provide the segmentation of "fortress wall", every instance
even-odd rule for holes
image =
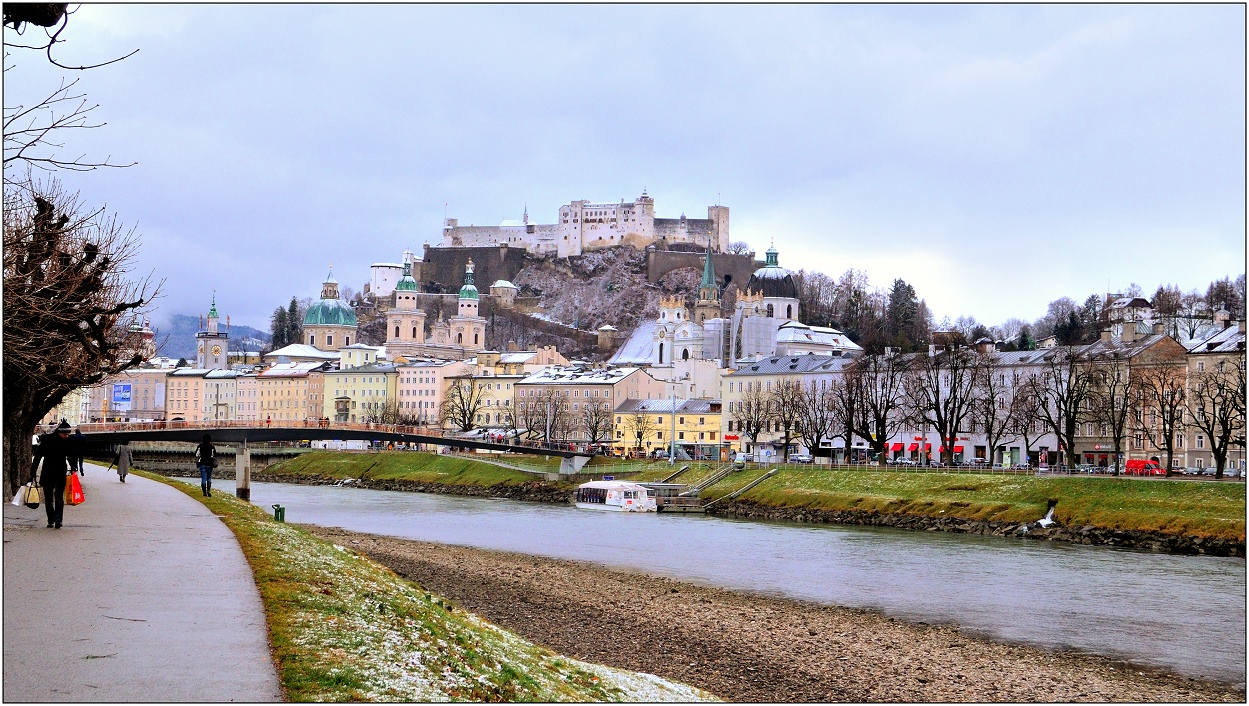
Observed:
[[[663,250],[653,250],[648,253],[648,282],[654,284],[667,273],[683,267],[690,267],[702,272],[705,253],[667,251]],[[726,275],[730,277],[730,281],[743,288],[753,272],[764,264],[755,260],[752,254],[740,255],[721,253],[712,253],[712,259],[718,283],[724,285]]]
[[[456,293],[463,284],[467,261],[471,258],[474,264],[476,286],[483,296],[488,293],[490,285],[500,279],[513,281],[525,264],[526,250],[522,247],[431,247],[427,245],[424,251],[419,280],[422,289],[432,282],[441,285],[447,293]]]

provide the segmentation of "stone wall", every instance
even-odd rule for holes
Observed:
[[[488,293],[490,285],[500,279],[513,281],[525,264],[526,250],[522,247],[460,247],[453,248],[433,247],[426,245],[423,253],[419,283],[422,290],[431,291],[441,287],[442,292],[457,293],[464,283],[465,267],[469,259],[473,259],[475,274],[475,285],[480,293]]]
[[[701,273],[704,266],[705,252],[680,252],[654,249],[647,253],[647,277],[649,283],[656,284],[667,272],[686,267],[693,268]],[[756,261],[752,255],[738,255],[722,253],[713,253],[712,257],[718,284],[725,285],[727,275],[731,282],[743,288],[755,270],[765,264]]]

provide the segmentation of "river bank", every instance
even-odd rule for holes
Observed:
[[[950,626],[911,624],[868,611],[827,606],[708,587],[590,564],[355,533],[340,529],[305,526],[312,533],[362,553],[463,608],[562,654],[611,666],[650,673],[693,685],[732,701],[887,701],[910,702],[973,701],[1061,702],[1065,701],[1244,702],[1244,688],[1202,682],[1081,653],[1055,652],[982,640]]]
[[[1180,554],[1246,558],[1245,539],[1234,540],[1226,538],[1158,531],[1102,527],[1091,524],[1068,526],[1060,522],[1048,528],[1029,526],[1021,533],[1021,522],[970,519],[937,511],[937,515],[850,509],[827,509],[805,506],[797,507],[767,504],[746,498],[720,501],[708,508],[708,514],[744,519],[780,520],[797,522],[887,527],[917,531],[935,531],[997,536],[1014,536],[1036,541],[1050,541]],[[359,488],[478,497],[489,497],[555,504],[568,504],[574,484],[525,479],[491,484],[444,482],[396,477],[371,478],[365,475],[349,479],[352,485]],[[279,464],[252,474],[253,481],[307,485],[334,485],[344,482],[342,475],[315,474],[306,472],[282,472]],[[156,471],[167,476],[196,477],[195,471]],[[218,472],[218,477],[233,477],[231,468]]]

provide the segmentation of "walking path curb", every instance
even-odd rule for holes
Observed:
[[[279,701],[281,693],[269,646],[263,606],[251,570],[232,532],[205,506],[173,488],[131,474],[120,484],[115,472],[89,463],[83,481],[86,503],[65,509],[63,529],[47,529],[45,510],[3,505],[3,698],[4,702],[127,701],[166,702]]]

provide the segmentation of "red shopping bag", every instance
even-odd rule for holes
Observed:
[[[65,505],[77,505],[85,502],[85,495],[77,474],[70,474],[67,480],[65,492]]]

